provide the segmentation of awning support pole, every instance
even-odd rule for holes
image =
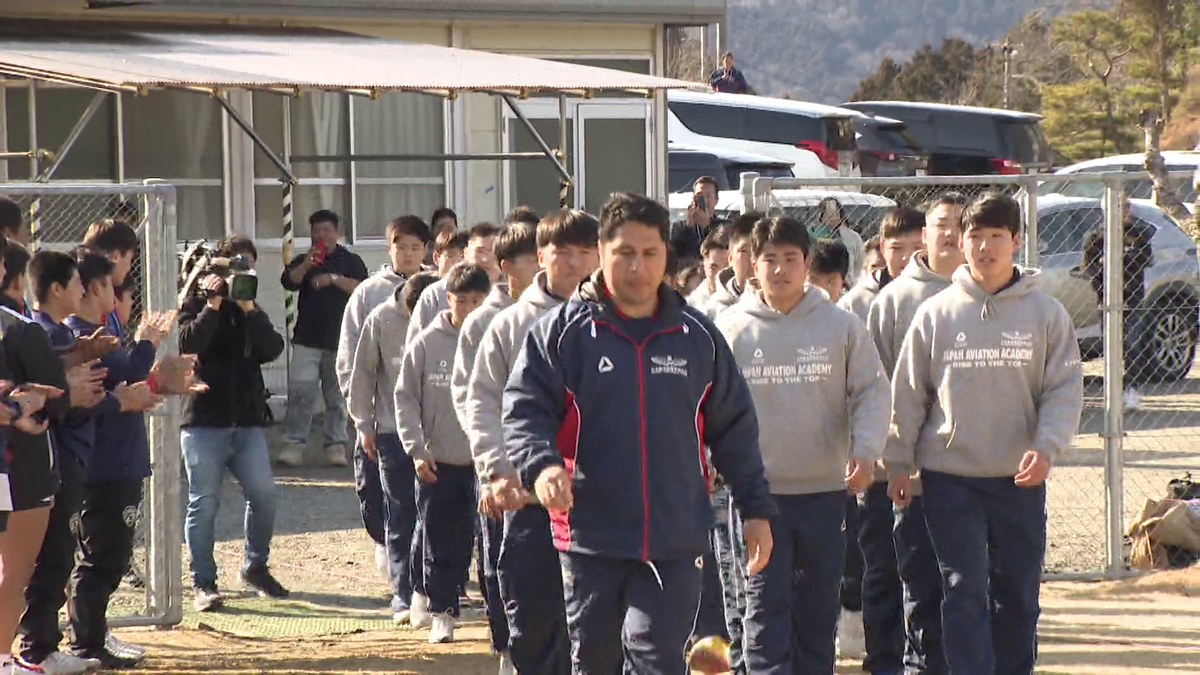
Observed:
[[[567,125],[567,104],[566,95],[559,93],[559,149],[561,162],[565,164],[568,160],[566,149],[568,140]],[[569,175],[564,174],[559,185],[560,208],[565,209],[569,207],[568,196],[572,180]]]
[[[256,131],[251,124],[244,119],[233,107],[224,96],[214,93],[213,97],[242,130],[248,135],[255,145],[259,149],[267,156],[283,175],[285,182],[296,183],[297,179],[290,168]]]
[[[571,174],[559,159],[559,155],[545,141],[513,100],[509,94],[501,94],[502,99],[530,134],[535,142],[548,159],[553,163],[563,180],[568,182],[572,180]]]
[[[283,226],[281,252],[284,268],[290,263],[293,249],[293,214],[292,205],[294,188],[298,183],[298,179],[293,172],[287,159],[290,155],[290,98],[282,97],[284,112],[284,158],[279,156],[256,131],[250,123],[240,115],[224,96],[215,91],[210,94],[219,103],[229,116],[247,135],[258,149],[262,151],[281,173],[282,193],[282,212]],[[287,365],[290,372],[292,340],[295,324],[295,308],[294,293],[285,290],[285,318],[287,328],[285,338]]]
[[[36,177],[35,182],[42,183],[48,182],[64,161],[66,157],[86,127],[110,94],[104,92],[97,92],[74,125],[55,154],[51,163]]]

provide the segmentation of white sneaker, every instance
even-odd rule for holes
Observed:
[[[836,648],[838,657],[844,659],[862,659],[865,655],[865,635],[862,616],[862,612],[854,612],[843,609],[839,618],[837,629]]]
[[[517,675],[515,668],[507,652],[505,652],[500,654],[500,662],[498,675]]]
[[[375,544],[375,563],[380,572],[384,575],[385,579],[388,579],[390,562],[387,549],[383,544]]]
[[[13,670],[19,673],[40,673],[44,675],[81,675],[99,669],[102,663],[95,659],[82,659],[63,652],[55,651],[48,655],[44,660],[37,664],[29,664],[15,663]]]
[[[409,612],[409,622],[412,628],[420,628],[430,626],[432,618],[428,609],[428,596],[413,592]]]
[[[304,462],[304,445],[289,442],[279,454],[276,460],[276,464],[283,467],[289,467],[293,468],[302,466]]]
[[[393,612],[392,619],[393,617],[393,625],[398,627],[409,625],[411,618],[411,610],[406,609],[397,612]]]
[[[338,467],[347,467],[349,464],[346,454],[346,447],[339,443],[330,445],[325,448],[327,462],[329,466]]]
[[[455,618],[448,613],[439,613],[432,616],[432,626],[430,630],[428,641],[431,644],[448,643],[454,640]]]
[[[142,646],[124,641],[109,632],[106,636],[105,647],[109,652],[121,657],[136,659],[144,659],[146,655],[146,649]]]
[[[1137,411],[1140,407],[1140,394],[1137,389],[1133,387],[1125,388],[1122,398],[1123,410],[1125,413]]]

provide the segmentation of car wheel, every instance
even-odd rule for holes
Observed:
[[[1171,382],[1181,380],[1187,376],[1193,365],[1197,341],[1197,306],[1194,300],[1168,297],[1158,301],[1152,311],[1155,316],[1146,335],[1145,355],[1149,372],[1147,379],[1154,382]]]

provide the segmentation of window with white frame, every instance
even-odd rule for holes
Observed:
[[[314,92],[289,101],[292,155],[404,154],[411,155],[439,154],[445,151],[444,129],[445,105],[440,97],[414,93],[384,93],[376,100],[336,93]],[[293,172],[301,179],[293,195],[296,237],[305,238],[308,214],[325,207],[342,215],[347,241],[355,242],[382,238],[386,222],[397,216],[411,213],[426,218],[445,200],[445,163],[441,161],[409,161],[363,162],[333,161],[325,162],[293,162]],[[255,204],[256,238],[276,239],[282,236],[282,197],[276,168],[262,152],[255,150]],[[284,106],[282,97],[268,93],[253,94],[254,127],[273,149],[283,150]]]

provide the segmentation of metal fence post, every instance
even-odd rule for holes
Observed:
[[[1124,223],[1121,217],[1122,189],[1116,179],[1107,179],[1104,183],[1102,206],[1105,214],[1103,319],[1104,431],[1106,505],[1106,560],[1105,575],[1109,578],[1116,578],[1124,572],[1123,536],[1123,501],[1124,492],[1123,469],[1123,388],[1124,370],[1123,327],[1124,309],[1123,276],[1123,255]]]
[[[753,186],[755,181],[760,175],[755,172],[742,172],[740,176],[739,190],[741,195],[741,203],[742,213],[746,213],[755,210]]]
[[[1040,247],[1037,198],[1038,182],[1036,176],[1029,176],[1022,184],[1018,197],[1022,207],[1024,218],[1023,266],[1031,267],[1038,267]]]
[[[179,544],[183,539],[179,515],[182,508],[180,481],[181,462],[179,421],[181,404],[178,397],[168,397],[164,413],[149,415],[155,470],[150,479],[149,517],[150,541],[148,596],[150,611],[160,616],[166,625],[178,624],[182,619],[182,556]],[[177,300],[178,259],[175,254],[176,230],[176,195],[173,187],[163,185],[169,190],[157,192],[146,199],[147,204],[145,242],[145,302],[147,312],[159,312],[175,309]],[[174,329],[162,345],[163,353],[176,353],[178,349],[178,331]]]

